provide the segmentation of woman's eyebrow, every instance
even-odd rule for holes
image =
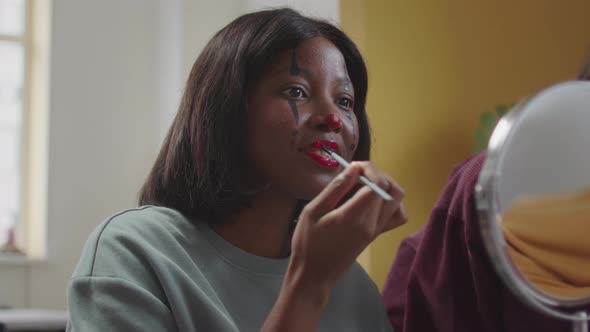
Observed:
[[[292,76],[305,76],[310,78],[314,76],[312,72],[306,69],[299,66],[297,66],[297,70],[295,72],[294,67],[295,66],[290,65],[289,66],[275,70],[270,73],[271,75],[276,76],[274,75],[288,74]]]
[[[297,72],[295,73],[292,65],[289,65],[270,72],[270,75],[277,76],[283,74],[288,74],[291,76],[303,76],[308,78],[312,78],[315,76],[313,72],[304,68],[297,66]],[[353,84],[350,79],[346,76],[342,76],[335,79],[335,83],[342,85],[345,91],[349,91],[354,90]]]

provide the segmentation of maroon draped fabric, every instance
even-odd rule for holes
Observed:
[[[385,305],[391,322],[396,332],[423,332],[436,331],[440,332],[531,331],[571,331],[571,323],[552,318],[527,307],[511,294],[496,274],[487,256],[481,238],[474,198],[474,189],[486,155],[481,153],[468,159],[455,167],[441,196],[433,209],[428,223],[416,233],[404,239],[389,273],[383,293]]]

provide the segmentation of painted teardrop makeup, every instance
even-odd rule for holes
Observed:
[[[292,132],[292,136],[296,136],[300,133],[299,132],[297,128],[299,127],[299,114],[296,103],[294,100],[289,100],[288,102],[294,117],[295,123],[295,127],[296,127]],[[299,67],[296,60],[296,50],[297,49],[293,48],[291,65],[289,70],[290,74],[294,76],[299,75],[300,72]]]

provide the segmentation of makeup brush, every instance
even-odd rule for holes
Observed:
[[[386,192],[374,183],[367,178],[361,174],[360,179],[361,181],[387,201],[393,201],[394,199]],[[322,149],[335,159],[339,164],[345,168],[349,166],[349,163],[335,152],[329,149],[326,145],[321,145]]]

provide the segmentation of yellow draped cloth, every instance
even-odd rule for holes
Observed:
[[[537,196],[519,200],[507,211],[502,216],[502,225],[507,244],[507,250],[513,262],[521,273],[536,287],[553,296],[569,298],[574,298],[590,295],[590,190],[571,194]]]

